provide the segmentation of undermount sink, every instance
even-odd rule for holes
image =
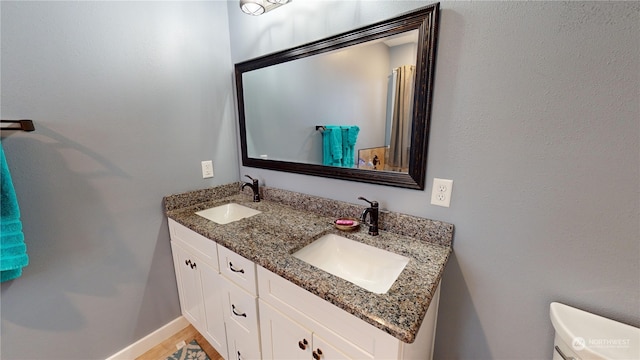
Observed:
[[[300,250],[294,253],[293,256],[323,270],[377,294],[383,294],[387,292],[408,263],[409,258],[334,234],[326,234]]]
[[[196,214],[218,224],[226,224],[246,218],[259,214],[261,211],[257,210],[234,203],[229,203],[227,204],[211,208],[196,212]]]

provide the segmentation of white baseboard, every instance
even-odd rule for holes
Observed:
[[[140,356],[155,346],[189,325],[189,322],[182,316],[181,316],[172,321],[132,344],[106,359],[107,360],[132,360]]]

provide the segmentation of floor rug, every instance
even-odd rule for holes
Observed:
[[[211,360],[197,342],[196,340],[192,340],[191,342],[182,348],[177,351],[165,360]]]

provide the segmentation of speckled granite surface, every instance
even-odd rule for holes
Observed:
[[[401,235],[409,236],[418,239],[451,247],[453,238],[453,224],[392,212],[381,210],[379,214],[379,229],[389,231]],[[343,216],[347,217],[360,218],[362,212],[368,205],[363,201],[359,204],[354,204],[273,188],[263,187],[261,193],[264,199],[288,205],[296,209],[307,211],[333,218]],[[358,201],[354,196],[354,201]]]
[[[395,213],[381,213],[380,225],[382,230],[379,236],[368,236],[366,225],[354,232],[341,232],[333,227],[333,219],[342,216],[357,217],[366,206],[345,203],[272,188],[262,188],[263,202],[252,203],[249,188],[241,193],[237,183],[209,189],[168,196],[164,200],[166,213],[168,217],[290,281],[376,327],[407,343],[413,342],[437,287],[450,253],[454,225]],[[391,288],[386,294],[374,294],[340,278],[318,269],[290,255],[321,236],[330,232],[409,257],[410,261]],[[199,216],[194,212],[232,202],[262,211],[258,215],[225,225],[220,225]]]

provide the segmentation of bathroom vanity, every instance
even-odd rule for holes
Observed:
[[[439,282],[450,253],[453,228],[451,224],[394,213],[381,212],[379,236],[368,236],[366,226],[351,232],[340,232],[333,227],[334,218],[345,216],[355,217],[363,210],[361,206],[270,188],[262,188],[263,198],[262,202],[252,202],[252,194],[240,192],[240,184],[236,183],[204,190],[164,197],[168,219],[182,313],[219,353],[229,359],[279,359],[283,358],[326,359],[393,359],[431,358],[439,297]],[[332,234],[409,258],[406,265],[388,290],[381,294],[374,293],[340,277],[321,270],[292,255],[326,234]],[[195,212],[235,204],[258,211],[250,216],[221,225]]]

